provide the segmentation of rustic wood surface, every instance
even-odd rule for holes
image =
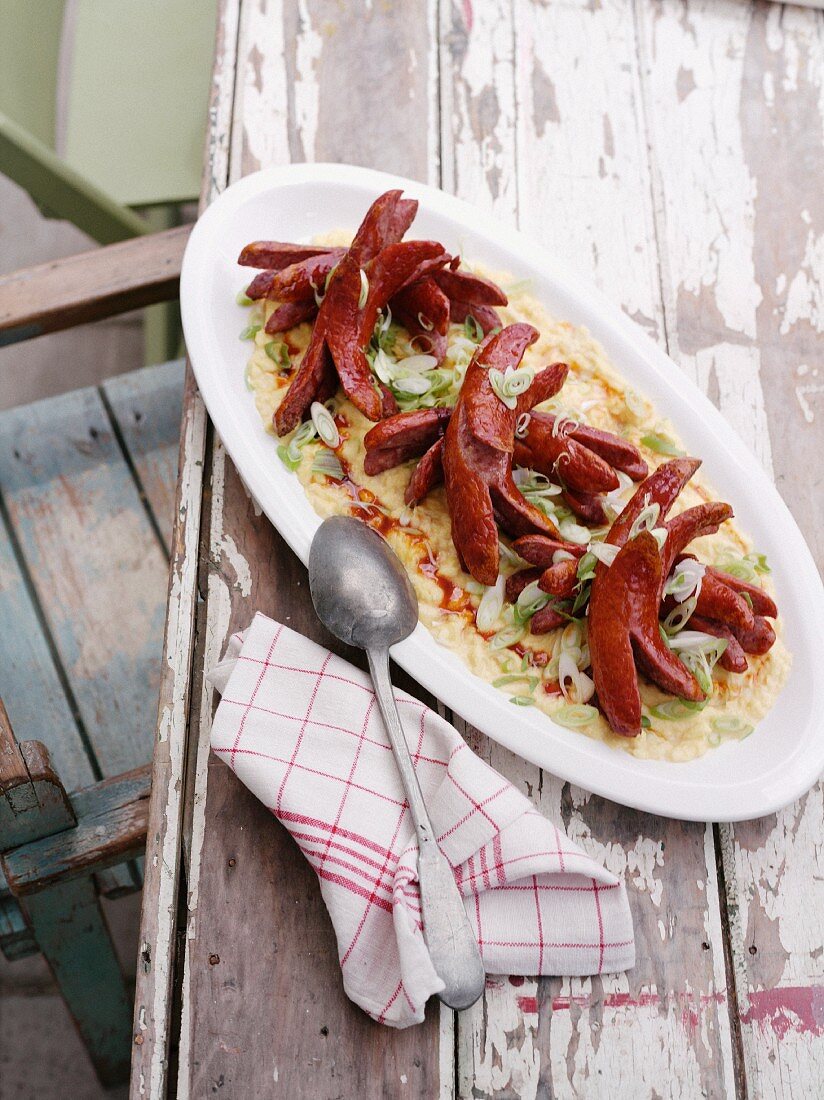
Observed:
[[[177,298],[182,257],[192,226],[183,226],[53,261],[0,277],[0,345],[13,343]]]
[[[377,1028],[343,999],[329,928],[313,877],[282,829],[207,751],[213,696],[200,675],[221,653],[228,635],[260,608],[323,640],[308,605],[304,571],[248,499],[190,384],[187,392],[151,833],[155,834],[144,909],[144,966],[138,980],[133,1095],[198,1097],[216,1090],[232,1096],[653,1097],[815,1095],[824,1074],[821,787],[779,815],[734,827],[677,823],[622,809],[522,763],[469,728],[470,743],[627,882],[636,928],[639,962],[631,974],[584,980],[491,979],[483,1002],[458,1018],[432,1005],[425,1026],[400,1034]],[[819,559],[824,549],[820,451],[821,382],[814,352],[824,321],[820,289],[824,224],[824,18],[811,10],[731,0],[418,1],[398,4],[224,0],[218,43],[203,201],[257,167],[293,160],[340,160],[386,168],[442,186],[532,234],[595,283],[668,350],[680,368],[702,386],[774,476]],[[185,901],[185,953],[174,961],[177,900]]]

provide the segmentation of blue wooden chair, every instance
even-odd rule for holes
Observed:
[[[140,889],[139,858],[145,843],[158,672],[160,660],[183,377],[183,363],[172,363],[0,414],[0,691],[0,949],[12,961],[38,951],[45,957],[104,1085],[127,1078],[132,1044],[132,994],[118,962],[99,900]],[[176,297],[187,228],[180,227],[0,278],[0,343],[13,342]]]

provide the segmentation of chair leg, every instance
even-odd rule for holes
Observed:
[[[45,882],[43,887],[21,898],[9,870],[10,850],[43,839],[75,832],[78,823],[73,805],[51,765],[46,747],[37,742],[16,743],[8,717],[0,699],[0,846],[4,870],[39,948],[47,960],[87,1048],[101,1082],[108,1085],[126,1080],[129,1073],[132,1017],[131,1001],[92,879],[88,874],[63,881]]]
[[[22,899],[21,903],[41,952],[46,959],[70,1013],[86,1046],[98,1077],[106,1087],[128,1080],[131,1053],[132,1001],[93,882],[89,877],[68,881]]]

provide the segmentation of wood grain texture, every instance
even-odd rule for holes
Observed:
[[[0,345],[12,343],[177,298],[182,255],[192,227],[184,226],[152,235],[140,237],[19,271],[0,277]]]
[[[436,1012],[423,1027],[400,1033],[381,1029],[348,1002],[341,988],[334,937],[313,874],[288,836],[224,766],[208,759],[208,730],[213,704],[212,691],[195,677],[187,808],[190,823],[188,917],[179,1062],[178,1096],[200,1096],[219,1081],[236,1095],[386,1096],[406,1086],[421,1095],[452,1095],[452,1062],[445,1061],[446,1081],[441,1080],[440,1021]],[[244,4],[240,23],[237,94],[232,132],[231,179],[268,163],[301,158],[336,159],[347,142],[347,158],[425,178],[430,171],[426,121],[431,92],[426,49],[426,9],[325,5],[291,6]],[[304,568],[256,510],[216,439],[210,452],[209,521],[203,532],[201,589],[207,594],[198,629],[197,671],[216,663],[231,631],[247,625],[253,609],[261,609],[341,651],[321,629],[310,606]],[[346,96],[342,96],[338,75],[356,50],[388,66],[389,48],[418,26],[401,67],[393,65],[394,96],[381,102],[380,150],[371,145],[377,131],[365,126],[353,132],[349,119],[376,111],[376,82],[350,65]],[[386,165],[387,134],[405,132],[405,140],[391,145],[394,164]],[[284,72],[301,74],[286,97]],[[411,132],[409,121],[420,116],[424,122]]]
[[[165,624],[144,875],[144,887],[133,1018],[130,1093],[133,1097],[163,1098],[167,1092],[172,1020],[172,982],[177,940],[178,897],[181,886],[181,860],[185,770],[195,623],[198,604],[198,553],[207,426],[205,409],[197,391],[191,370],[187,366],[185,382]],[[226,186],[235,72],[239,0],[221,0],[219,7],[204,170],[200,202],[201,209]]]
[[[821,464],[820,378],[815,354],[824,324],[820,292],[824,230],[824,194],[820,185],[824,163],[824,17],[790,7],[664,3],[644,12],[642,45],[647,64],[659,238],[667,242],[664,288],[668,327],[680,365],[704,387],[775,480],[821,564],[824,560]],[[822,930],[820,922],[824,796],[821,784],[797,804],[759,821],[721,827],[720,834],[747,1089],[755,1097],[817,1095],[824,1072]],[[670,62],[674,55],[681,60],[677,73]]]
[[[107,381],[102,388],[110,414],[120,434],[143,499],[149,507],[168,551],[171,545],[177,477],[185,366],[182,360],[150,367]]]
[[[145,762],[149,754],[159,673],[158,654],[163,622],[162,586],[167,564],[96,390],[83,390],[0,415],[0,482],[7,512],[77,705],[82,725],[103,775],[116,774]]]
[[[178,641],[182,657],[167,679],[153,816],[160,902],[144,908],[145,950],[156,950],[139,983],[135,1095],[163,1095],[173,914],[179,841],[189,874],[178,1093],[195,1097],[215,1088],[263,1096],[395,1095],[402,1085],[426,1097],[790,1096],[794,1082],[812,1095],[821,1077],[821,932],[817,919],[822,792],[774,819],[723,829],[664,821],[598,800],[518,760],[468,728],[470,743],[629,884],[639,961],[632,974],[582,980],[490,979],[483,1003],[458,1020],[442,1009],[405,1037],[377,1030],[345,1002],[335,977],[335,954],[315,883],[288,837],[223,766],[209,760],[207,733],[214,700],[201,675],[257,607],[324,641],[308,605],[303,570],[259,515],[216,439],[209,442],[202,499],[197,465],[202,407],[189,391],[168,639]],[[385,167],[442,185],[536,236],[623,307],[705,388],[769,467],[817,547],[821,538],[820,472],[790,480],[822,446],[816,417],[821,390],[813,351],[824,317],[820,298],[822,16],[789,8],[718,0],[448,2],[400,5],[243,2],[234,59],[235,5],[224,8],[204,195],[211,198],[227,178],[291,159],[336,159]],[[189,643],[196,579],[190,558],[202,504],[199,607],[192,675]],[[183,808],[181,721],[192,701]],[[783,169],[787,162],[804,165],[804,185]]]
[[[662,820],[608,803],[522,762],[473,731],[469,734],[481,753],[530,796],[581,845],[626,880],[635,924],[638,963],[630,974],[580,980],[499,979],[491,985],[483,1003],[459,1017],[459,1095],[469,1097],[595,1096],[705,1093],[719,1096],[732,1088],[732,1056],[725,998],[724,959],[712,836],[704,827]],[[591,279],[654,337],[663,338],[661,303],[635,29],[623,2],[581,3],[557,5],[515,4],[511,29],[497,27],[501,40],[515,42],[515,87],[506,71],[496,86],[494,67],[467,70],[475,37],[488,38],[490,29],[459,5],[451,6],[453,101],[486,100],[511,99],[500,113],[512,120],[509,155],[517,166],[517,194],[492,195],[491,210],[543,242],[572,270]],[[476,142],[469,119],[444,131],[444,165],[455,165],[454,187],[464,197],[475,198]],[[587,49],[545,51],[547,43],[587,43]]]

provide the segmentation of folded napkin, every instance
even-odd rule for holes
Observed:
[[[211,732],[211,748],[288,829],[315,871],[335,930],[346,994],[378,1021],[401,1028],[423,1020],[426,1000],[444,987],[432,965],[422,933],[415,834],[369,677],[326,649],[258,613],[245,634],[232,636],[226,656],[208,677],[222,695]],[[634,965],[634,942],[627,897],[622,883],[573,843],[508,782],[473,754],[453,727],[417,700],[397,691],[401,719],[440,848],[453,867],[488,974],[588,975],[628,969]]]

